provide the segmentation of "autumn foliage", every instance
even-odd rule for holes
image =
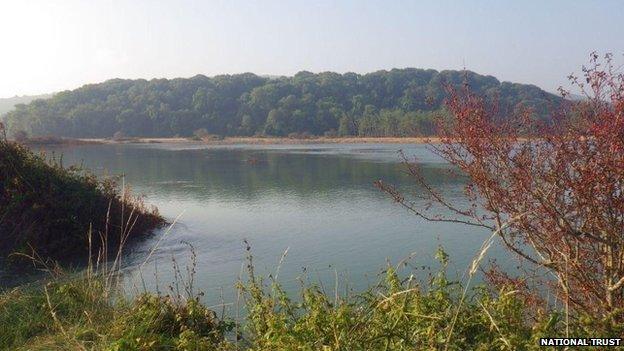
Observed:
[[[459,208],[446,201],[443,196],[425,182],[416,163],[409,163],[409,171],[425,190],[425,198],[452,210],[454,217],[439,217],[427,210],[416,206],[390,185],[378,181],[378,186],[392,195],[394,199],[419,215],[431,220],[453,221],[485,227],[496,233],[505,246],[536,272],[547,273],[538,279],[565,309],[569,319],[588,317],[611,324],[624,322],[624,76],[615,69],[612,56],[607,54],[603,59],[592,53],[589,67],[583,67],[582,77],[570,76],[571,82],[587,96],[580,101],[572,101],[555,109],[547,121],[535,120],[530,110],[517,109],[512,115],[502,116],[499,107],[472,93],[468,85],[462,89],[450,89],[447,107],[453,118],[440,124],[441,143],[430,145],[433,151],[461,170],[470,180],[465,192],[472,205],[466,208]],[[528,288],[527,275],[521,276],[522,284],[498,271],[492,275],[500,283],[511,283]],[[537,296],[539,291],[534,286],[528,293]]]

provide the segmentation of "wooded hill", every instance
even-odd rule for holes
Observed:
[[[39,99],[45,99],[49,98],[53,96],[53,94],[44,94],[42,95],[32,95],[16,96],[8,98],[0,98],[0,115],[15,109],[16,105],[21,104],[25,104],[29,103],[34,100]]]
[[[459,86],[466,81],[474,92],[498,100],[504,110],[510,111],[521,104],[535,109],[537,115],[544,115],[547,108],[562,99],[531,85],[502,82],[491,76],[480,75],[469,71],[441,71],[407,68],[366,74],[325,72],[321,73],[300,72],[292,77],[263,77],[250,73],[209,77],[198,75],[191,78],[136,80],[115,79],[55,94],[51,99],[42,99],[19,105],[4,118],[10,135],[22,131],[34,136],[48,135],[67,137],[110,137],[114,135],[162,137],[177,136],[189,136],[197,133],[223,135],[262,135],[285,136],[295,134],[328,135],[397,136],[428,135],[434,133],[433,112],[441,110],[446,94],[445,85]]]

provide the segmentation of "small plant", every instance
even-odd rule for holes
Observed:
[[[116,262],[90,262],[84,271],[73,274],[58,270],[53,272],[43,285],[24,286],[0,294],[0,349],[18,349],[39,350],[60,349],[121,351],[126,350],[234,350],[233,344],[229,343],[225,336],[233,330],[234,325],[230,320],[217,318],[216,313],[201,304],[199,300],[201,293],[193,293],[192,283],[195,272],[194,261],[187,269],[188,276],[176,275],[176,279],[184,287],[185,295],[163,295],[145,292],[130,298],[122,290],[120,265]],[[174,269],[179,273],[179,267],[174,263]],[[196,255],[191,245],[192,256]]]
[[[560,334],[563,326],[556,314],[543,314],[536,320],[528,320],[523,302],[515,291],[505,288],[495,292],[482,287],[465,290],[460,282],[449,280],[446,271],[449,260],[448,255],[441,249],[436,253],[441,268],[426,281],[419,281],[412,275],[403,278],[396,272],[400,267],[388,266],[379,284],[363,293],[352,296],[343,296],[337,292],[327,293],[319,286],[304,283],[298,300],[289,298],[276,280],[271,279],[268,285],[254,273],[252,257],[248,258],[248,282],[239,284],[245,296],[248,313],[244,326],[246,331],[245,340],[253,350],[291,350],[295,349],[314,350],[500,350],[537,349],[539,336]]]
[[[122,317],[115,321],[112,334],[121,336],[110,346],[110,350],[174,349],[179,350],[213,350],[221,346],[224,350],[226,345],[224,334],[232,330],[232,325],[218,320],[215,313],[204,306],[195,298],[188,300],[183,303],[170,297],[146,294],[136,298],[129,310]]]

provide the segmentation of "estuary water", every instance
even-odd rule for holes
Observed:
[[[301,278],[322,285],[324,289],[344,293],[350,289],[360,291],[375,284],[385,266],[410,258],[402,269],[424,278],[438,267],[433,256],[438,246],[443,246],[453,262],[448,270],[460,278],[489,232],[464,225],[427,222],[410,213],[373,186],[373,181],[380,179],[394,184],[407,193],[420,191],[407,174],[398,152],[401,148],[408,156],[416,158],[428,181],[452,202],[462,205],[464,180],[449,174],[449,166],[430,152],[425,145],[359,144],[212,146],[192,144],[129,144],[125,145],[87,145],[48,149],[67,164],[81,164],[100,175],[123,175],[124,182],[132,188],[133,193],[143,195],[147,203],[155,205],[169,221],[178,220],[170,230],[163,229],[136,245],[124,259],[128,285],[140,289],[166,291],[175,279],[174,260],[180,267],[180,273],[186,275],[186,266],[191,260],[191,245],[196,253],[194,288],[205,293],[204,300],[211,305],[234,300],[234,286],[244,268],[246,253],[244,239],[250,243],[257,274],[276,276],[289,293],[296,293]],[[503,258],[506,254],[499,248],[493,248],[488,257]],[[158,246],[147,263],[143,264],[154,246]]]

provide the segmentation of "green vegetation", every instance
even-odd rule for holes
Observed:
[[[168,297],[160,297],[153,295],[142,295],[130,301],[106,288],[105,281],[97,277],[89,278],[85,276],[66,282],[56,280],[47,283],[42,287],[18,288],[3,293],[0,297],[0,325],[3,331],[0,335],[0,349],[43,350],[201,350],[214,350],[213,346],[224,340],[224,333],[232,327],[219,321],[213,313],[193,299],[186,301],[175,301]]]
[[[291,300],[272,277],[268,285],[253,274],[253,264],[250,258],[248,279],[239,285],[247,310],[246,318],[236,321],[225,315],[219,317],[200,303],[196,294],[182,296],[171,289],[170,295],[141,294],[131,299],[123,295],[117,286],[107,284],[103,276],[89,270],[81,276],[70,279],[56,277],[43,286],[17,288],[0,294],[0,348],[15,350],[300,350],[538,350],[538,338],[565,335],[565,314],[555,309],[545,311],[528,309],[522,293],[508,287],[495,292],[483,287],[465,289],[461,283],[447,279],[448,256],[440,249],[436,256],[440,263],[439,271],[426,281],[417,281],[413,275],[402,277],[397,274],[397,267],[387,267],[380,283],[366,292],[355,295],[340,294],[336,291],[326,292],[320,286],[304,283],[298,300]],[[578,319],[571,323],[569,333],[577,337],[592,337],[621,335],[624,329],[607,330],[589,319]]]
[[[147,208],[140,199],[133,198],[125,188],[120,193],[116,184],[112,179],[101,181],[91,174],[77,167],[62,167],[62,159],[46,161],[44,156],[35,154],[24,147],[0,138],[0,233],[2,237],[0,241],[0,254],[3,256],[9,253],[17,252],[30,254],[34,251],[40,258],[65,259],[85,256],[88,251],[90,239],[92,243],[93,254],[97,254],[101,249],[104,254],[108,247],[118,247],[120,243],[130,239],[130,233],[138,237],[163,224],[163,220],[155,209]]]
[[[27,104],[34,100],[41,99],[45,99],[49,98],[53,96],[52,94],[45,94],[41,95],[26,96],[28,95],[20,96],[16,96],[9,98],[0,98],[0,116],[14,109],[16,105],[23,104]]]
[[[116,79],[55,94],[53,98],[20,105],[6,116],[5,122],[11,135],[22,131],[33,136],[51,135],[61,137],[111,137],[115,135],[152,137],[191,136],[197,133],[226,136],[272,135],[277,136],[299,135],[358,136],[406,136],[429,135],[434,132],[433,112],[442,109],[446,84],[457,86],[466,80],[477,93],[497,99],[503,108],[500,113],[516,108],[520,104],[533,107],[540,116],[551,103],[558,103],[561,99],[534,86],[498,81],[495,77],[479,75],[473,72],[424,70],[411,68],[376,72],[363,75],[352,73],[339,74],[330,72],[319,73],[301,72],[292,77],[266,78],[252,74],[226,75],[210,78],[200,75],[187,79],[122,80]]]
[[[105,253],[93,263],[91,254],[85,271],[71,276],[51,269],[52,277],[41,284],[20,287],[0,293],[0,348],[17,350],[335,350],[538,350],[540,337],[600,338],[624,335],[622,319],[623,283],[621,264],[622,220],[622,140],[622,95],[611,94],[611,104],[598,99],[579,105],[588,113],[571,116],[588,123],[587,130],[571,128],[577,124],[555,124],[542,140],[520,138],[518,130],[508,124],[498,125],[480,97],[453,95],[448,109],[457,117],[438,150],[450,163],[465,171],[479,193],[466,186],[467,199],[491,201],[471,209],[483,208],[496,214],[493,218],[476,211],[456,209],[427,184],[420,170],[408,165],[409,175],[417,180],[430,197],[475,222],[453,218],[429,217],[407,200],[395,187],[376,182],[397,202],[423,218],[481,226],[492,230],[492,235],[483,244],[461,282],[448,276],[449,256],[440,248],[436,253],[439,269],[424,280],[416,269],[400,276],[399,271],[411,266],[405,262],[385,268],[382,281],[363,293],[338,293],[339,281],[331,291],[302,279],[301,295],[296,299],[286,294],[276,277],[263,278],[255,275],[253,257],[248,254],[247,279],[238,284],[246,315],[240,320],[223,312],[221,317],[200,302],[201,293],[194,293],[195,254],[191,245],[192,261],[184,276],[174,259],[175,280],[167,294],[145,292],[133,295],[124,292],[118,256],[111,266]],[[107,233],[110,223],[117,223],[121,239],[115,243],[121,253],[130,232],[140,227],[140,233],[163,222],[157,214],[114,190],[115,186],[73,169],[65,170],[59,162],[49,165],[41,158],[14,144],[0,140],[0,162],[0,232],[18,249],[34,242],[50,254],[84,248],[93,251],[93,233]],[[489,284],[475,287],[470,284],[495,238],[501,238],[509,249],[539,267],[546,267],[554,280],[533,267],[519,269],[523,275],[515,277],[494,267],[485,272]],[[603,73],[594,58],[594,67],[585,70],[591,87],[607,86],[618,92],[623,91],[621,77]],[[523,252],[529,242],[533,246],[542,262]],[[561,224],[574,215],[572,223],[583,223],[581,230]],[[272,110],[265,123],[285,120]],[[556,186],[561,196],[549,198]],[[485,224],[487,219],[496,220],[496,227]],[[554,212],[549,203],[559,204]]]

